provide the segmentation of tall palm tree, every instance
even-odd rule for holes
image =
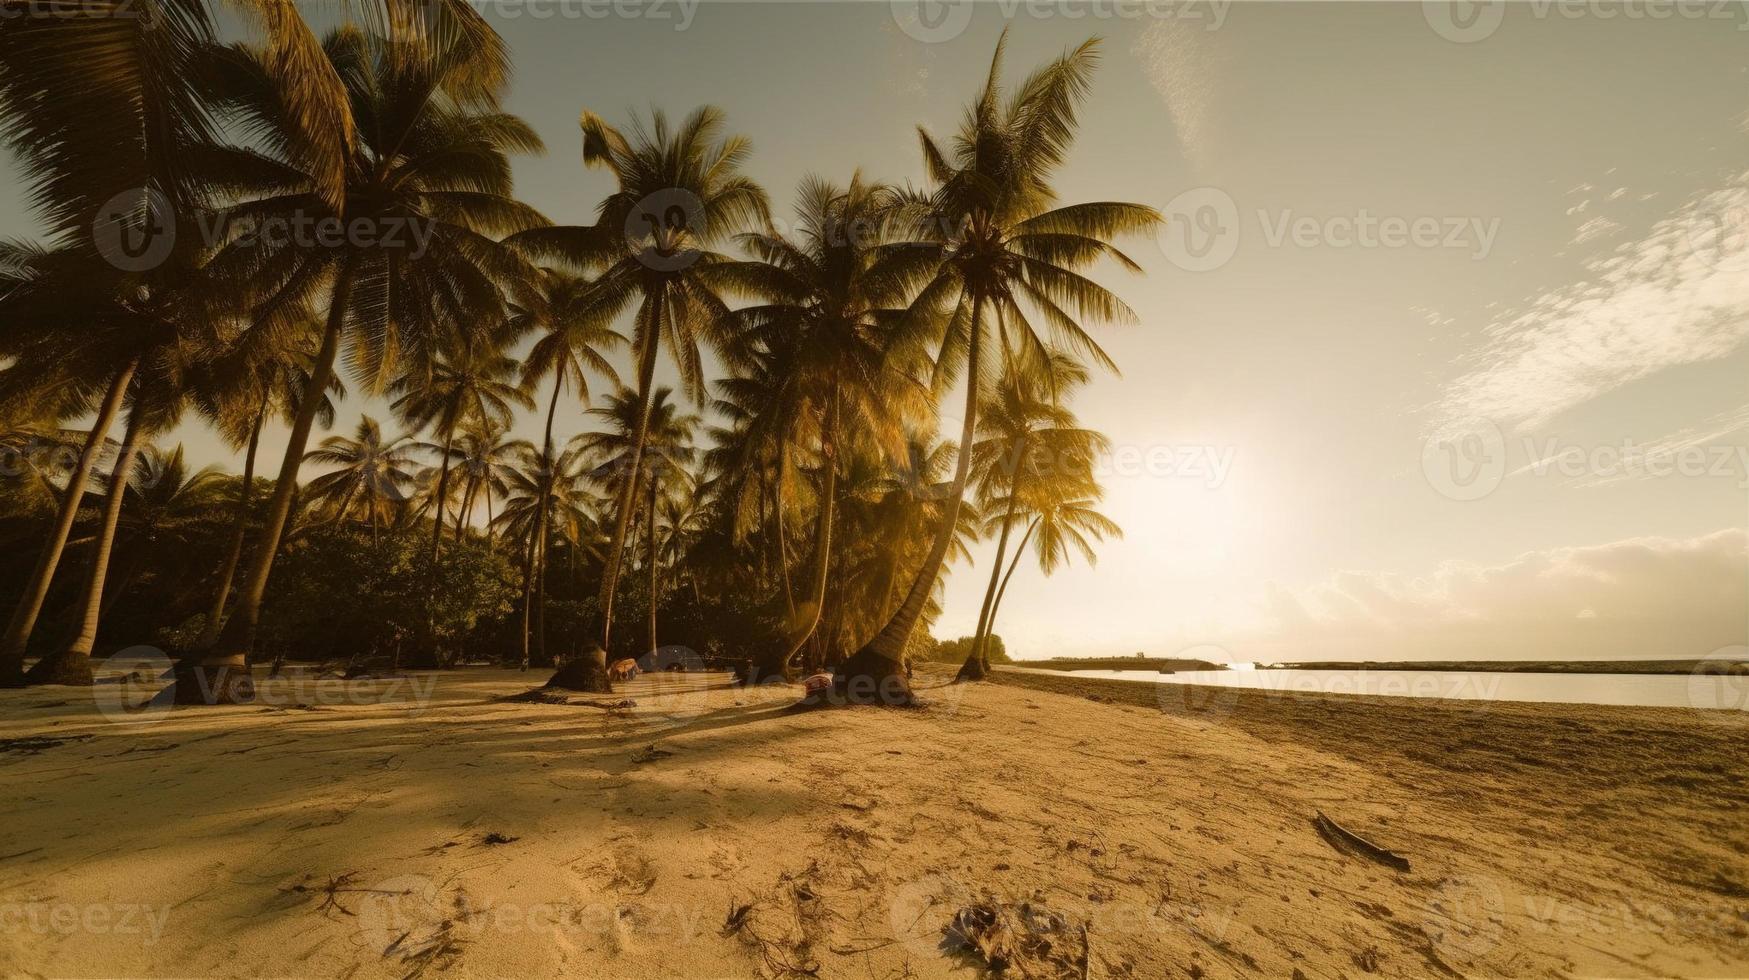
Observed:
[[[1074,415],[1061,402],[1089,378],[1084,366],[1066,353],[1047,349],[1043,365],[1026,364],[1027,357],[1019,358],[980,415],[980,438],[973,448],[973,479],[977,485],[981,507],[989,514],[999,498],[1006,501],[998,532],[999,540],[971,649],[958,677],[963,680],[981,679],[988,673],[988,626],[1011,533],[1018,519],[1017,509],[1023,493],[1038,482],[1073,481],[1085,472],[1084,482],[1091,486],[1090,460],[1110,448],[1108,440],[1100,433],[1079,427]]]
[[[695,455],[691,442],[700,420],[697,415],[684,413],[670,400],[674,391],[666,386],[655,389],[647,403],[635,392],[623,389],[607,398],[603,406],[590,412],[606,421],[604,430],[583,433],[573,439],[571,448],[582,451],[593,464],[592,477],[613,491],[616,500],[629,494],[640,502],[646,528],[646,562],[650,595],[649,638],[652,652],[657,646],[657,564],[654,544],[657,513],[662,490],[690,480],[689,468]]]
[[[185,458],[183,446],[179,444],[169,452],[148,445],[140,453],[126,491],[130,502],[122,512],[116,548],[127,555],[114,581],[106,585],[103,601],[104,615],[123,596],[150,559],[192,547],[223,512],[227,504],[229,478],[215,465],[192,470]]]
[[[363,508],[373,544],[378,540],[380,523],[406,500],[414,479],[411,468],[414,464],[410,437],[404,434],[390,439],[386,438],[378,421],[366,415],[361,417],[353,437],[331,436],[305,455],[304,462],[333,466],[333,470],[311,480],[306,491],[308,500],[315,505],[332,507],[336,521],[348,521],[355,503]]]
[[[727,260],[710,248],[742,229],[770,224],[766,194],[740,170],[750,152],[750,142],[742,136],[723,136],[724,120],[721,110],[703,106],[675,128],[657,111],[647,127],[638,122],[625,134],[587,110],[581,118],[584,164],[609,170],[618,186],[599,207],[594,227],[538,229],[515,238],[529,253],[584,269],[603,268],[593,287],[591,303],[610,319],[635,304],[632,350],[637,370],[638,423],[632,443],[631,469],[636,470],[646,442],[651,391],[659,349],[665,345],[677,365],[684,389],[695,401],[703,399],[704,383],[699,341],[727,311],[722,295],[738,286]],[[615,595],[636,500],[634,483],[627,481],[618,503],[600,591],[603,649],[610,649]]]
[[[521,659],[523,666],[550,666],[545,637],[546,559],[553,529],[588,523],[595,502],[584,483],[589,464],[584,450],[572,446],[548,462],[545,454],[525,441],[515,444],[516,461],[501,470],[506,496],[503,509],[496,519],[505,540],[521,543],[523,558],[523,585]]]
[[[214,34],[208,10],[202,0],[98,0],[75,11],[45,16],[22,0],[0,0],[0,137],[20,162],[30,200],[54,246],[46,251],[8,247],[0,257],[0,293],[6,296],[4,353],[38,399],[45,390],[70,415],[95,414],[84,448],[62,490],[55,519],[0,643],[0,687],[23,683],[22,660],[91,475],[151,336],[130,332],[120,322],[131,317],[162,322],[172,281],[188,268],[194,235],[163,236],[169,223],[185,220],[196,210],[208,185],[191,161],[212,135],[211,119],[201,96],[199,63]],[[51,317],[34,328],[20,312],[34,306]],[[158,244],[173,241],[172,255],[156,255]]]
[[[797,230],[794,239],[774,234],[743,234],[739,243],[757,259],[737,267],[746,282],[755,284],[763,302],[737,310],[727,318],[723,347],[731,367],[752,366],[747,385],[726,382],[728,392],[756,386],[759,374],[776,379],[747,419],[745,445],[756,450],[763,440],[777,443],[779,459],[788,459],[793,445],[817,458],[820,473],[812,577],[803,621],[796,625],[782,663],[787,673],[820,624],[825,602],[845,427],[853,427],[895,456],[904,450],[904,424],[932,407],[927,390],[912,373],[924,357],[917,319],[895,315],[904,301],[893,280],[875,275],[872,232],[897,202],[891,188],[866,183],[857,174],[844,189],[813,177],[803,181],[796,210]]]
[[[1115,523],[1094,509],[1100,497],[1096,488],[1088,495],[1066,499],[1055,494],[1074,487],[1038,488],[1035,484],[1031,503],[1023,506],[1023,514],[1030,512],[1027,528],[1018,545],[990,608],[985,636],[993,634],[997,615],[1009,581],[1024,554],[1028,541],[1032,543],[1040,569],[1048,578],[1060,566],[1067,563],[1072,553],[1079,553],[1091,566],[1098,562],[1092,543],[1110,537],[1122,538],[1122,531]],[[987,660],[982,667],[988,672]]]
[[[1120,233],[1148,233],[1161,219],[1155,210],[1140,205],[1106,202],[1060,206],[1050,184],[1073,139],[1077,108],[1087,94],[1097,59],[1097,41],[1092,39],[1033,73],[1005,100],[1000,80],[1005,37],[996,50],[985,86],[969,110],[950,151],[922,132],[924,164],[935,189],[926,195],[912,195],[906,215],[894,224],[898,241],[882,246],[879,272],[920,287],[911,307],[914,315],[942,318],[943,326],[936,364],[938,386],[944,386],[962,372],[966,393],[962,433],[948,517],[934,532],[935,540],[895,615],[859,652],[838,667],[837,694],[851,702],[905,704],[913,700],[899,667],[912,633],[934,589],[957,526],[955,511],[967,485],[977,420],[989,369],[984,348],[993,339],[1008,356],[1023,348],[1041,352],[1045,345],[1026,312],[1042,320],[1055,344],[1110,369],[1110,359],[1077,320],[1134,321],[1134,313],[1114,295],[1078,271],[1107,258],[1135,272],[1140,268],[1107,241]]]
[[[433,564],[439,558],[456,436],[464,424],[474,420],[508,426],[518,408],[532,408],[534,402],[514,380],[518,362],[501,351],[502,337],[464,335],[427,365],[404,374],[390,389],[396,396],[391,406],[413,429],[433,428],[441,442],[426,447],[439,455],[439,472],[433,497],[435,506],[431,552]]]
[[[309,156],[278,92],[271,55],[249,47],[233,47],[219,70],[227,110],[258,132],[272,135],[265,150],[235,148],[220,153],[235,173],[240,200],[224,213],[234,235],[210,264],[215,280],[254,283],[271,297],[257,306],[253,317],[268,325],[284,323],[299,304],[325,292],[328,313],[309,384],[324,391],[342,346],[349,346],[353,368],[370,390],[380,390],[393,375],[398,355],[417,359],[472,322],[501,323],[505,282],[527,278],[532,270],[494,238],[546,223],[537,213],[514,199],[507,153],[541,151],[540,140],[520,119],[498,111],[478,86],[477,49],[467,44],[372,36],[341,29],[324,40],[325,56],[343,80],[355,114],[367,117],[345,171],[345,195],[337,205],[322,194],[323,178],[305,165]],[[237,605],[212,649],[179,674],[174,698],[183,704],[246,700],[253,695],[244,667],[255,633],[277,546],[288,516],[318,402],[302,399],[264,522],[261,543],[244,578]],[[338,221],[343,229],[369,223],[383,233],[326,247],[245,235],[265,220],[307,223],[313,219]]]
[[[455,463],[464,478],[462,502],[456,518],[455,535],[459,543],[479,500],[483,499],[486,515],[485,527],[488,548],[492,541],[493,495],[505,492],[505,484],[502,473],[514,460],[519,442],[507,439],[509,427],[490,420],[472,419],[457,437],[455,445]]]
[[[196,406],[230,447],[244,450],[244,465],[237,489],[231,539],[216,579],[201,635],[194,648],[206,649],[218,640],[236,569],[240,564],[254,508],[257,457],[262,429],[270,417],[289,425],[295,421],[300,398],[309,390],[310,366],[314,359],[323,321],[307,308],[295,316],[297,340],[289,341],[290,357],[278,337],[273,345],[263,344],[256,332],[246,330],[231,345],[227,355],[208,364],[209,375],[195,385]],[[346,396],[345,386],[338,376],[332,376],[316,410],[316,421],[324,430],[333,427],[336,417],[335,400]]]

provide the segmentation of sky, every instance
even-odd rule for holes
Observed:
[[[1214,660],[1703,657],[1749,640],[1749,9],[1741,5],[1103,2],[736,2],[505,0],[481,6],[509,43],[517,70],[508,105],[543,134],[548,154],[516,161],[518,194],[558,223],[587,223],[608,179],[581,167],[578,113],[586,107],[618,123],[656,106],[676,116],[710,102],[755,146],[749,168],[783,213],[805,174],[922,182],[916,127],[951,134],[1006,27],[1010,80],[1094,34],[1104,57],[1057,187],[1062,201],[1125,200],[1160,207],[1169,223],[1157,238],[1122,243],[1144,273],[1094,272],[1137,311],[1140,323],[1095,329],[1123,374],[1097,377],[1071,406],[1115,445],[1102,467],[1106,512],[1126,533],[1100,546],[1097,568],[1077,563],[1047,579],[1028,558],[1014,578],[997,627],[1014,655],[1192,655]],[[938,637],[972,632],[993,547],[952,571]],[[195,459],[239,468],[241,460],[196,424],[177,433]],[[0,186],[0,230],[26,236],[34,226],[16,183]],[[275,459],[285,435],[270,433],[262,452]],[[576,432],[588,423],[575,411],[558,428]]]

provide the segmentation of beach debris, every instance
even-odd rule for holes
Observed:
[[[806,696],[823,695],[832,688],[833,680],[831,674],[822,672],[811,675],[803,680],[804,691]]]
[[[757,951],[768,974],[778,978],[818,976],[822,965],[809,955],[806,938],[798,942],[781,942],[770,937],[756,921],[759,904],[731,902],[722,931],[723,937],[736,936],[745,944]]]
[[[507,835],[494,831],[483,835],[475,846],[477,847],[506,845],[518,841],[520,837]]]
[[[1315,811],[1313,825],[1324,839],[1335,849],[1354,853],[1404,872],[1410,871],[1410,863],[1406,857],[1375,844],[1336,823],[1321,811]]]
[[[411,894],[411,889],[393,890],[365,887],[353,887],[352,883],[356,878],[356,872],[346,872],[336,876],[329,876],[325,885],[313,887],[302,882],[283,888],[282,892],[297,894],[321,894],[324,898],[316,911],[326,913],[330,908],[348,916],[357,916],[355,912],[341,904],[338,896],[342,894],[368,894],[398,896]]]
[[[641,764],[664,758],[672,757],[676,753],[652,744],[632,754],[631,759],[634,763]]]
[[[11,752],[33,755],[63,745],[93,739],[92,734],[75,734],[64,736],[29,736],[18,738],[0,739],[0,754]]]
[[[1060,978],[1086,978],[1090,972],[1091,937],[1085,925],[1072,928],[1065,915],[1025,901],[1018,904],[1002,903],[987,893],[982,901],[960,908],[943,930],[942,950],[975,959],[993,973],[1013,971],[1019,975]]]

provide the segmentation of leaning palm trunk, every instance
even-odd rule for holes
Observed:
[[[810,607],[807,625],[799,630],[782,662],[782,668],[787,677],[797,672],[795,662],[807,643],[816,633],[822,618],[825,602],[832,543],[832,528],[835,510],[837,477],[837,467],[834,441],[830,433],[822,444],[822,455],[825,468],[816,539],[814,577],[810,587]],[[832,410],[833,419],[828,422],[827,433],[834,432],[836,423],[836,403]]]
[[[637,483],[634,475],[640,472],[648,433],[651,410],[651,390],[657,352],[656,348],[663,317],[661,297],[654,298],[653,324],[646,339],[645,349],[640,352],[638,391],[640,414],[614,527],[613,537],[603,574],[600,596],[602,623],[602,650],[611,650],[611,638],[614,603],[628,533],[635,508]]]
[[[1025,440],[1021,439],[1017,448],[1016,466],[1009,483],[1009,500],[1005,512],[997,551],[993,560],[990,578],[982,604],[972,647],[957,676],[955,681],[982,680],[989,674],[989,665],[986,649],[995,598],[1017,508],[1020,476],[1018,463],[1025,451]]]
[[[103,588],[121,512],[139,444],[142,413],[137,401],[126,426],[124,438],[113,467],[91,565],[81,598],[79,625],[73,638],[66,647],[38,662],[26,675],[26,682],[34,684],[60,684],[89,686],[93,683],[90,655],[95,644],[102,608]]]
[[[452,452],[454,439],[454,425],[446,429],[438,482],[435,497],[435,512],[431,550],[431,560],[434,572],[441,553],[441,543],[445,527],[444,523]]]
[[[84,445],[81,455],[65,487],[53,530],[42,550],[0,646],[0,687],[19,687],[24,683],[23,657],[84,495],[87,482],[139,362],[136,357],[120,370],[113,379]]]
[[[657,482],[652,472],[649,482],[646,519],[648,566],[647,572],[649,599],[649,636],[651,663],[654,669],[656,662],[656,652],[659,648],[658,635],[658,582],[656,524],[657,496]]]
[[[257,551],[253,557],[236,606],[214,645],[177,666],[169,697],[177,704],[247,703],[253,699],[253,685],[246,666],[255,644],[261,608],[279,542],[289,518],[301,464],[319,405],[332,377],[353,284],[353,269],[349,263],[340,270],[334,282],[325,332],[292,426],[282,466],[270,501]]]
[[[988,627],[993,634],[997,614],[1006,592],[1008,584],[1020,562],[1026,547],[1038,525],[1039,519],[1035,518],[1029,526],[1018,547],[1015,554],[1004,575],[994,603],[992,607]]]
[[[910,638],[928,603],[957,530],[958,518],[969,477],[972,445],[975,437],[979,396],[982,296],[974,298],[969,330],[966,404],[953,484],[933,543],[898,610],[881,631],[854,655],[840,664],[834,675],[834,694],[851,703],[909,705],[914,699],[903,671],[903,660]]]
[[[202,632],[195,645],[195,649],[208,649],[216,644],[221,630],[224,610],[233,579],[244,549],[250,513],[253,502],[253,485],[255,461],[266,410],[266,403],[257,415],[247,446],[235,525],[226,558],[219,573],[212,600]]]

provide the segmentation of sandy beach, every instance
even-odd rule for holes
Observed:
[[[0,973],[9,976],[477,976],[980,976],[986,960],[948,928],[962,909],[981,906],[1009,924],[1010,976],[1739,976],[1749,973],[1749,830],[1743,728],[1691,712],[1193,692],[1004,672],[1002,683],[954,686],[920,675],[926,708],[789,711],[795,688],[732,689],[721,675],[642,676],[609,699],[507,703],[535,680],[514,671],[463,671],[353,684],[305,681],[266,687],[265,705],[118,716],[119,685],[4,693],[0,706]],[[1410,862],[1406,872],[1337,846],[1312,826],[1317,812]]]

